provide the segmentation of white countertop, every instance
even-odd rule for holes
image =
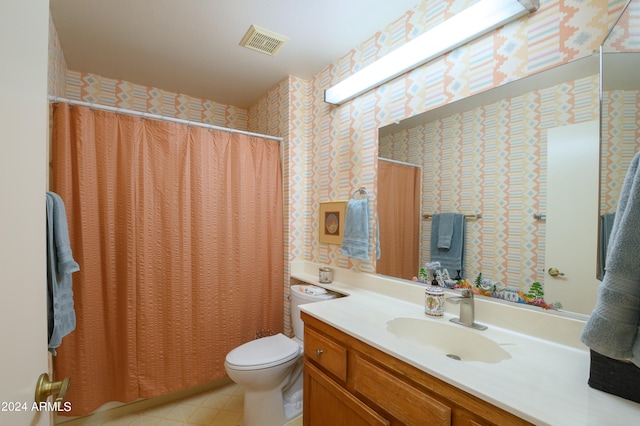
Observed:
[[[476,322],[488,325],[486,331],[468,330],[496,341],[512,358],[497,363],[469,362],[455,360],[431,353],[425,348],[403,341],[387,330],[387,322],[398,317],[423,319],[429,321],[447,322],[453,316],[458,316],[458,307],[447,302],[445,318],[435,319],[425,316],[423,302],[424,288],[416,285],[406,284],[369,274],[334,268],[334,280],[332,284],[318,283],[317,265],[306,262],[292,264],[291,277],[312,284],[319,285],[349,296],[321,302],[302,305],[301,310],[374,347],[492,404],[535,424],[546,425],[621,425],[640,424],[640,404],[635,403],[591,388],[587,385],[590,364],[588,349],[578,341],[583,321],[484,300],[476,297]]]

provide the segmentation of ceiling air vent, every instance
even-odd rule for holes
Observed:
[[[267,54],[272,56],[284,45],[288,38],[254,25],[252,24],[240,43],[240,45],[259,52]]]

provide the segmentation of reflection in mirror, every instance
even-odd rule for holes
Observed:
[[[640,20],[640,0],[633,0],[628,3],[610,32],[601,46],[601,143],[600,216],[599,279],[603,278],[608,238],[616,211],[625,174],[636,153],[640,151],[640,76],[640,31],[629,24]]]
[[[547,129],[598,119],[598,58],[594,55],[493,89],[379,129],[379,157],[421,165],[422,173],[421,214],[445,213],[449,212],[469,215],[482,214],[482,219],[465,221],[464,260],[465,278],[472,283],[481,272],[483,278],[526,293],[534,282],[551,285],[545,266],[546,222],[539,217],[546,214],[547,167],[546,163]],[[414,265],[414,277],[418,274],[419,266],[430,261],[431,220],[422,220],[418,239],[419,263]],[[587,315],[593,308],[593,304],[572,311]],[[597,234],[597,218],[593,217],[592,232]],[[585,259],[584,264],[596,264],[595,260]],[[381,252],[381,259],[395,253]],[[378,205],[382,195],[378,188]],[[592,275],[595,281],[595,265]]]
[[[377,263],[377,273],[411,280],[416,274],[416,267],[419,263],[419,253],[418,246],[419,242],[420,212],[420,166],[381,158],[378,164],[378,221],[380,252],[393,253],[393,256],[382,256]]]

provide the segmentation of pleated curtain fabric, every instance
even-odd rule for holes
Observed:
[[[419,273],[420,204],[420,168],[381,160],[378,164],[378,193],[377,206],[379,226],[380,249],[381,255],[376,264],[376,273],[410,280]]]
[[[76,330],[65,338],[54,360],[55,377],[71,377],[72,383],[66,399],[72,403],[71,416],[89,413],[108,401],[128,402],[185,389],[225,377],[224,358],[229,350],[253,338],[257,330],[267,329],[281,333],[283,326],[284,257],[281,160],[278,141],[239,134],[135,117],[60,103],[54,107],[52,137],[52,188],[66,203],[72,250],[82,270],[74,276],[73,289],[77,320]]]

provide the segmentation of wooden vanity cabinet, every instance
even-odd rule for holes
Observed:
[[[303,421],[305,426],[326,425],[336,426],[341,425],[356,426],[363,425],[390,425],[387,420],[354,396],[317,368],[311,362],[305,361],[304,370],[304,402]]]
[[[305,362],[304,366],[303,421],[304,426],[381,425],[446,425],[464,426],[483,425],[525,425],[529,423],[474,396],[467,393],[330,326],[323,322],[302,312],[302,318],[305,324],[304,345]]]

